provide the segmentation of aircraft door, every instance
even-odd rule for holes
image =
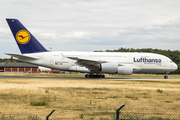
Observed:
[[[82,56],[84,58],[86,58],[87,57],[85,53],[83,53]]]
[[[163,62],[163,67],[167,67],[166,66],[167,63],[165,59]]]
[[[72,61],[72,66],[75,66],[75,61]]]
[[[133,64],[136,66],[142,67],[144,65],[143,58],[142,56],[136,56],[138,57],[133,57],[134,60]]]
[[[143,62],[139,62],[139,66],[141,67],[145,64]]]
[[[52,58],[50,61],[50,65],[54,65],[54,60]]]
[[[129,60],[132,61],[132,55],[128,55]]]

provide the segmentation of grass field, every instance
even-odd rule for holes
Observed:
[[[162,115],[166,114],[171,115],[176,119],[180,119],[180,81],[167,81],[163,80],[159,81],[146,80],[142,81],[113,81],[93,79],[87,79],[75,80],[67,79],[63,80],[59,79],[0,79],[0,119],[4,117],[4,115],[8,116],[15,115],[27,115],[30,120],[32,118],[36,115],[44,119],[52,110],[56,110],[50,118],[77,118],[96,119],[105,118],[114,119],[115,111],[118,107],[124,103],[126,106],[122,110],[123,113],[129,112],[133,113],[149,113],[146,117],[150,118],[150,117]],[[127,77],[144,78],[155,77],[155,78],[164,77],[161,75],[135,75]],[[35,76],[35,74],[10,74],[6,74],[6,75],[13,76]],[[43,76],[68,76],[70,75],[65,75],[43,74]],[[169,78],[180,78],[180,76],[176,75],[169,76]],[[80,74],[74,75],[71,76],[83,77],[85,76]],[[42,76],[42,74],[36,74],[36,76]],[[125,77],[127,76],[115,76],[118,77]],[[106,76],[109,77],[116,77],[114,76]],[[4,75],[4,73],[0,75]]]

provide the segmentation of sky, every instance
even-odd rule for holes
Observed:
[[[17,45],[6,21],[6,18],[17,18],[39,41],[46,49],[52,48],[52,51],[89,51],[102,50],[104,51],[108,49],[110,50],[122,48],[132,48],[136,49],[147,48],[170,50],[180,50],[180,0],[35,0],[0,0],[0,58],[11,58],[3,53],[20,53],[19,49]]]

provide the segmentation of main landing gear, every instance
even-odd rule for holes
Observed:
[[[105,78],[105,75],[100,75],[96,74],[98,75],[90,74],[86,74],[85,77],[88,78]]]

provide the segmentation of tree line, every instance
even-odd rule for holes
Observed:
[[[175,71],[171,73],[174,74],[180,74],[180,51],[176,50],[175,51],[167,50],[156,49],[148,48],[139,49],[127,48],[121,48],[123,47],[120,48],[116,50],[104,50],[106,51],[99,50],[93,51],[96,52],[142,52],[155,53],[163,55],[168,57],[169,58],[178,65],[178,69]]]
[[[17,61],[11,58],[2,58],[4,59],[0,58],[0,62],[11,63],[16,63],[21,61]]]

